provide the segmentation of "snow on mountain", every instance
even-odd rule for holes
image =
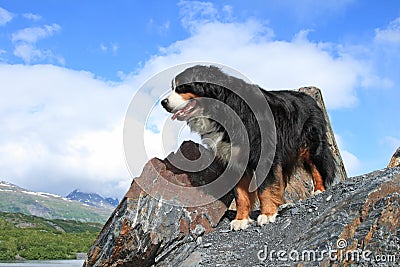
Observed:
[[[22,213],[28,215],[33,215],[49,219],[61,219],[82,221],[89,222],[98,222],[102,223],[106,221],[111,213],[115,209],[114,204],[110,204],[109,201],[96,194],[90,194],[80,193],[78,198],[71,197],[68,199],[61,196],[49,193],[31,191],[8,182],[4,181],[0,181],[0,211],[12,213]],[[114,200],[118,203],[117,199]]]
[[[119,200],[115,198],[116,199],[110,198],[105,198],[96,193],[88,193],[82,192],[77,189],[72,192],[65,197],[68,199],[78,201],[85,204],[96,207],[115,207],[119,204]]]

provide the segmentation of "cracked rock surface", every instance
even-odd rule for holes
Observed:
[[[215,162],[201,172],[191,173],[177,169],[172,162],[179,166],[179,161],[187,159],[194,161],[202,155],[209,160],[209,151],[192,142],[183,142],[178,153],[171,153],[165,160],[153,159],[146,164],[140,177],[134,179],[129,190],[109,219],[91,248],[83,266],[175,266],[186,258],[200,242],[203,234],[212,231],[217,225],[226,212],[227,208],[233,199],[233,194],[229,192],[218,199],[213,199],[212,192],[206,192],[200,189],[199,185],[210,183],[219,176],[223,169]],[[195,206],[185,205],[190,201],[201,200],[208,197],[214,201],[202,206]],[[168,185],[179,185],[178,190],[168,191]],[[187,189],[193,189],[196,191],[191,195],[186,194]],[[146,186],[146,190],[141,189]]]
[[[227,212],[225,217],[215,231],[203,237],[202,242],[186,260],[181,266],[399,266],[400,262],[400,168],[392,168],[378,171],[346,180],[315,196],[280,209],[276,222],[261,227],[254,225],[243,231],[233,232],[229,231],[229,222],[234,216],[234,212]],[[254,219],[259,214],[253,212]]]

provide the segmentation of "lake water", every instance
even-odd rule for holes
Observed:
[[[83,264],[84,260],[48,260],[46,261],[33,261],[13,262],[0,262],[0,267],[52,267],[81,267]]]

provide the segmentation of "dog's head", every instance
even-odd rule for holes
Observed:
[[[169,112],[173,113],[172,118],[173,120],[176,119],[183,121],[183,120],[187,120],[191,117],[198,113],[200,109],[199,96],[195,91],[193,86],[189,84],[185,84],[179,86],[173,87],[172,92],[170,95],[161,101],[162,106]]]
[[[196,115],[199,115],[203,109],[200,98],[206,95],[207,82],[210,78],[210,74],[212,77],[212,72],[220,71],[218,68],[198,65],[188,68],[173,78],[171,86],[172,92],[170,95],[161,101],[162,106],[169,112],[173,113],[172,120],[177,119],[182,121],[187,120]]]
[[[169,112],[173,114],[172,119],[187,120],[194,116],[208,115],[212,117],[220,113],[224,105],[218,105],[218,102],[222,103],[225,102],[225,96],[230,92],[225,88],[238,87],[236,84],[239,79],[235,79],[225,73],[219,68],[215,66],[210,66],[196,65],[185,70],[172,79],[172,93],[167,97],[161,101],[162,106]],[[218,101],[209,101],[205,99],[213,99]]]

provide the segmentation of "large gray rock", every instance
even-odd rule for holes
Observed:
[[[140,177],[134,179],[129,190],[107,222],[96,241],[91,248],[83,266],[149,266],[153,265],[162,266],[175,266],[187,257],[200,241],[203,234],[211,231],[216,227],[233,198],[233,194],[229,193],[209,204],[197,207],[185,207],[185,192],[169,192],[165,190],[168,183],[180,185],[181,190],[195,187],[201,184],[206,184],[216,179],[223,170],[215,161],[209,168],[197,173],[184,173],[169,162],[177,162],[186,158],[194,160],[210,152],[192,142],[184,142],[179,151],[182,153],[172,153],[165,160],[153,159],[146,164]],[[188,197],[204,198],[210,193],[198,189],[196,194]],[[146,192],[141,188],[145,184],[149,185]]]
[[[181,266],[307,266],[399,266],[400,260],[400,167],[374,172],[346,180],[332,187],[323,193],[280,209],[276,222],[262,227],[254,226],[244,231],[234,232],[229,231],[229,219],[224,219],[215,231],[203,237],[203,243],[198,247],[194,251]],[[227,213],[227,218],[234,218],[234,212]],[[257,212],[252,215],[256,218]]]

